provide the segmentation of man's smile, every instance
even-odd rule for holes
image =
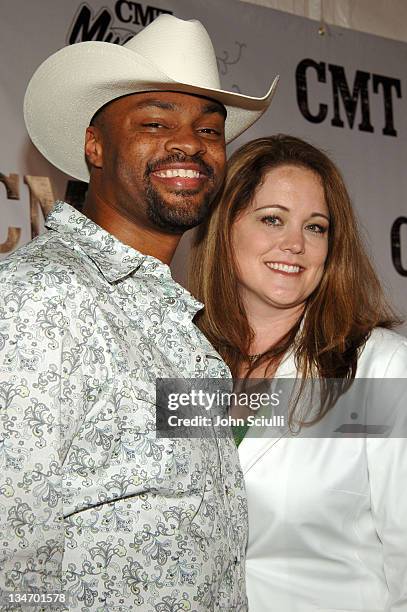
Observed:
[[[200,178],[200,172],[196,170],[193,170],[181,168],[179,169],[172,169],[157,171],[153,174],[161,178],[172,178],[176,177],[189,178]]]
[[[174,162],[157,165],[150,173],[150,177],[160,183],[168,186],[173,189],[182,191],[187,190],[199,190],[208,180],[210,174],[204,166],[200,164],[189,162]]]

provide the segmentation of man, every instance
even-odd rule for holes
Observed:
[[[90,182],[83,215],[59,201],[46,222],[49,231],[2,262],[0,276],[0,392],[2,412],[1,533],[1,586],[10,604],[19,595],[37,590],[43,595],[60,594],[69,610],[115,610],[170,611],[246,610],[243,569],[246,534],[245,497],[236,452],[229,439],[160,439],[155,436],[155,382],[157,377],[227,377],[228,370],[191,320],[201,305],[172,280],[168,266],[182,233],[202,221],[223,180],[226,143],[252,124],[269,105],[275,84],[263,100],[220,90],[215,57],[209,37],[200,23],[163,15],[122,47],[100,42],[80,43],[59,51],[41,65],[30,82],[25,99],[25,120],[32,140],[49,161],[70,175]]]

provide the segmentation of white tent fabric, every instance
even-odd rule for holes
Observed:
[[[407,0],[243,0],[250,3],[268,7],[316,20],[327,24],[327,28],[331,24],[402,41],[407,41]]]

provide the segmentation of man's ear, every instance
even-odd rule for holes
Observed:
[[[91,125],[92,126],[87,127],[85,137],[85,155],[89,164],[93,167],[102,168],[103,164],[103,153],[102,136],[101,132],[99,128]]]

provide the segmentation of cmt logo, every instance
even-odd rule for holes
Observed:
[[[374,127],[371,122],[369,92],[371,88],[374,94],[381,94],[383,98],[384,122],[382,133],[389,136],[398,136],[394,123],[393,102],[394,94],[401,99],[401,81],[398,79],[357,70],[354,79],[352,90],[350,90],[343,66],[314,61],[313,59],[304,59],[298,64],[295,77],[298,107],[304,118],[313,123],[322,123],[327,119],[329,108],[327,104],[309,100],[309,77],[321,83],[327,83],[327,68],[330,75],[332,98],[332,110],[331,125],[343,128],[345,123],[341,115],[340,100],[342,100],[349,128],[353,128],[359,100],[361,109],[361,120],[357,126],[360,131],[369,132],[374,132]]]
[[[391,242],[392,258],[393,264],[398,273],[403,276],[407,278],[407,268],[403,267],[402,260],[402,227],[405,226],[406,236],[407,234],[407,217],[402,217],[397,218],[394,222],[391,231]],[[405,254],[407,257],[407,242],[404,246],[405,250]]]
[[[81,5],[75,17],[68,33],[67,40],[68,44],[73,44],[79,42],[96,40],[118,44],[123,44],[135,35],[139,29],[130,28],[127,26],[139,26],[144,27],[148,25],[160,14],[172,14],[172,11],[163,9],[148,5],[144,7],[141,3],[124,0],[117,0],[114,13],[106,8],[101,9],[98,14],[94,14],[91,8],[85,3]],[[115,18],[125,25],[125,26],[114,25]]]
[[[31,229],[31,238],[37,237],[41,230],[41,216],[45,218],[53,206],[55,199],[53,190],[49,177],[25,175],[23,178],[24,182],[28,189],[29,193],[30,207],[29,214]],[[80,210],[83,204],[88,186],[87,183],[75,180],[69,180],[67,184],[64,200]],[[17,201],[20,200],[20,178],[18,174],[13,173],[6,175],[0,172],[0,189],[2,184],[5,188],[7,200]],[[17,227],[9,226],[7,230],[7,235],[4,242],[0,244],[0,254],[5,254],[14,250],[18,246],[21,236],[21,228]]]

